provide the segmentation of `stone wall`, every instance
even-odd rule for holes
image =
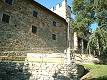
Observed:
[[[66,49],[67,45],[67,24],[65,20],[54,13],[53,13],[42,6],[41,8],[40,6],[42,5],[38,5],[38,3],[32,3],[32,0],[14,0],[13,4],[11,5],[4,3],[4,0],[0,0],[0,62],[0,80],[50,80],[62,78],[64,80],[66,80],[65,78],[67,78],[67,80],[72,79],[76,80],[77,72],[77,68],[75,63],[73,62],[70,63],[72,64],[64,64],[65,56],[65,54],[63,54],[64,49]],[[10,16],[10,18],[9,23],[2,22],[2,18],[3,14],[6,14]],[[25,61],[19,62],[21,61],[16,62],[18,61],[15,62],[12,60],[15,56],[24,57]],[[37,27],[37,32],[36,34],[32,33],[32,25]],[[38,16],[37,17],[33,17],[32,12],[34,10],[38,12]],[[52,34],[56,34],[56,40],[53,40],[52,38]],[[39,59],[35,58],[35,55],[40,54],[40,52],[42,56],[39,56]],[[32,55],[33,59],[28,57],[28,52],[29,54],[33,53]],[[1,57],[9,58],[6,61],[2,60]],[[53,21],[57,22],[56,23],[56,26],[53,26]],[[57,58],[52,58],[52,56],[55,57]],[[57,53],[60,53],[60,55],[58,54],[57,56]],[[43,58],[43,57],[45,54],[45,58]],[[51,58],[49,58],[50,54],[51,56]],[[47,59],[46,56],[47,56],[48,56]],[[10,58],[10,62],[9,60]]]
[[[24,65],[24,63],[10,62],[0,62],[0,80],[29,80],[29,79],[31,75],[32,74],[28,72],[28,66],[26,65]]]
[[[51,54],[40,54],[28,53],[27,56],[25,63],[26,66],[28,63],[29,69],[28,67],[28,72],[30,72],[32,76],[30,76],[30,80],[78,80],[83,76],[85,72],[85,68],[82,66],[75,63],[73,59],[70,61],[70,64],[66,63],[67,55],[65,54],[59,53],[53,54],[55,53]]]
[[[4,1],[5,0],[0,0],[0,37],[0,51],[33,51],[37,52],[37,51],[41,52],[45,51],[45,49],[49,51],[49,50],[55,52],[63,52],[66,47],[67,39],[66,40],[67,34],[67,25],[66,21],[62,20],[62,18],[59,18],[58,15],[53,14],[49,11],[33,3],[32,4],[32,0],[14,0],[13,5],[6,4]],[[8,14],[10,17],[9,23],[6,23],[2,22],[2,19],[3,13]],[[37,33],[35,34],[32,33],[32,25],[36,26],[37,28]],[[33,17],[32,12],[34,10],[38,12],[38,13],[37,17]],[[58,39],[54,40],[52,38],[52,34],[56,34],[56,38]],[[56,26],[53,26],[53,21],[56,21]]]
[[[77,70],[69,66],[70,67],[66,66],[62,65],[64,64],[44,63],[39,63],[31,62],[25,63],[27,62],[22,63],[14,62],[0,62],[0,80],[56,80],[54,79],[59,80],[71,80],[69,79],[73,80],[77,80],[77,77],[76,76],[78,75],[73,75],[73,70],[74,72],[76,74],[78,73],[76,73],[77,71]]]
[[[52,54],[42,54],[28,53],[27,56],[24,61],[11,61],[13,60],[9,61],[1,61],[0,59],[0,80],[78,80],[77,77],[79,77],[82,73],[83,72],[79,72],[80,75],[78,75],[78,72],[79,70],[76,64],[72,61],[71,64],[68,64],[64,63],[66,59],[64,59],[66,55],[64,54],[59,53],[55,54],[54,53]],[[11,54],[13,54],[12,52]]]

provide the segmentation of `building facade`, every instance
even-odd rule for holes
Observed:
[[[46,8],[40,4],[32,0],[0,0],[0,51],[33,51],[39,53],[43,52],[43,53],[47,51],[48,52],[63,52],[67,47],[67,25],[68,25],[65,19],[61,17],[55,13],[54,13]]]
[[[66,51],[68,47],[68,41],[74,42],[68,38],[70,38],[69,32],[70,28],[67,18],[71,16],[68,13],[67,0],[64,0],[62,4],[62,8],[60,8],[60,12],[62,10],[63,17],[61,17],[58,13],[54,13],[54,12],[46,8],[33,0],[0,0],[0,62],[1,60],[0,67],[0,79],[3,80],[49,80],[62,79],[66,80],[66,79],[70,80],[72,78],[73,80],[77,80],[78,73],[77,66],[73,61],[70,61],[70,53],[67,51],[66,53],[68,52],[68,54],[64,54],[64,49]],[[17,62],[17,60],[23,62]]]

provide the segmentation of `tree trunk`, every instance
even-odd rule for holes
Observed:
[[[74,50],[76,50],[77,52],[78,46],[78,39],[77,32],[74,32]]]
[[[101,55],[99,43],[99,40],[97,38],[97,46],[99,57]]]

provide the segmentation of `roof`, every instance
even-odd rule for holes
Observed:
[[[29,0],[33,3],[32,4],[36,5],[45,10],[49,13],[57,17],[66,23],[67,23],[66,20],[57,14],[53,12],[44,6],[33,0]]]

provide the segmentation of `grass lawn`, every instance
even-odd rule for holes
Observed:
[[[84,64],[83,66],[90,71],[84,76],[85,79],[83,80],[90,80],[94,78],[94,80],[107,80],[107,65],[102,65],[88,64]]]

